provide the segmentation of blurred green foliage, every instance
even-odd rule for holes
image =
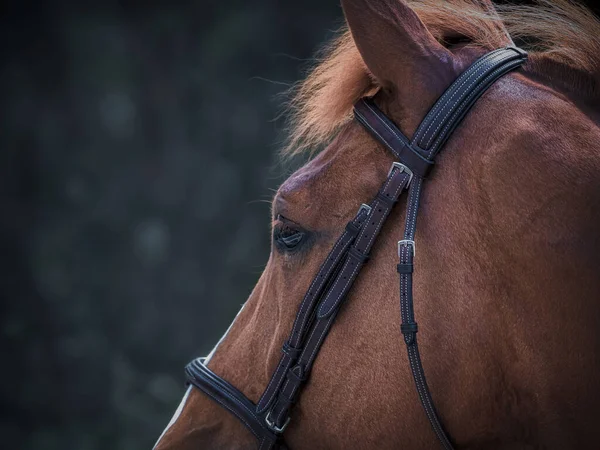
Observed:
[[[105,1],[91,7],[66,1],[4,3],[0,21],[1,46],[0,95],[2,101],[0,182],[2,263],[0,291],[2,296],[0,324],[2,365],[0,433],[4,448],[46,450],[149,449],[168,422],[184,391],[182,366],[190,359],[209,352],[244,302],[269,256],[269,199],[285,173],[275,157],[282,123],[275,119],[284,99],[276,96],[301,77],[308,58],[342,21],[337,1],[256,2],[156,2]]]

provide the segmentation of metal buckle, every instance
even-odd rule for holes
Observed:
[[[408,174],[409,175],[409,179],[406,185],[407,188],[410,184],[413,178],[413,172],[405,165],[399,162],[393,162],[392,166],[391,166],[389,171],[387,177],[389,177],[394,169],[395,168],[399,169],[401,171],[399,172],[404,172]]]
[[[416,249],[414,240],[401,240],[399,241],[398,242],[398,255],[400,258],[401,251],[401,247],[411,247],[413,256],[414,257],[416,253],[415,250]]]
[[[272,410],[270,410],[265,419],[265,421],[267,425],[270,430],[277,434],[282,434],[288,425],[291,419],[291,416],[288,416],[284,424],[280,427],[276,426],[274,421],[269,419],[271,418],[270,417]]]
[[[370,215],[372,209],[369,205],[362,203],[357,213],[357,216],[360,215],[360,214],[363,210],[366,211],[367,216]]]

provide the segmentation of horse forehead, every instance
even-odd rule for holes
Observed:
[[[364,146],[362,141],[354,131],[363,132],[357,124],[353,130],[348,130],[337,137],[335,141],[313,159],[293,173],[279,188],[278,195],[286,200],[305,199],[305,196],[314,195],[324,198],[328,197],[327,193],[337,195],[341,188],[345,191],[352,186],[361,185],[361,181],[379,179],[378,165],[382,162],[375,155],[372,145]]]
[[[292,174],[280,187],[278,193],[283,197],[288,198],[301,193],[306,192],[325,176],[325,175],[331,168],[332,164],[331,160],[324,161],[320,160],[320,154],[319,156],[302,167]]]

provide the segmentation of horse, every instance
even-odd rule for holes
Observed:
[[[600,22],[584,7],[566,0],[539,0],[536,5],[494,5],[488,0],[341,0],[347,25],[327,48],[308,77],[295,89],[290,112],[290,137],[283,156],[308,155],[307,162],[281,185],[272,201],[272,249],[265,269],[239,314],[204,364],[257,404],[276,366],[304,293],[348,220],[376,193],[393,160],[392,155],[352,119],[352,104],[367,96],[409,137],[444,90],[484,52],[516,43],[530,53],[525,65],[497,81],[478,101],[448,141],[430,177],[424,182],[417,233],[413,285],[423,367],[437,410],[456,449],[597,449],[600,437]],[[396,273],[396,243],[401,237],[406,198],[397,203],[323,344],[301,397],[293,408],[285,439],[291,449],[432,449],[439,445],[419,402],[402,343]],[[175,415],[155,445],[155,450],[256,449],[256,440],[231,413],[190,385]]]

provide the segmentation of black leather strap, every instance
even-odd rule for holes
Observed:
[[[424,151],[409,142],[409,141],[387,117],[377,108],[372,99],[365,98],[358,101],[354,107],[354,114],[357,121],[363,125],[373,136],[376,139],[385,145],[401,163],[410,168],[412,172],[424,178],[428,175],[434,165],[433,161],[423,156]]]
[[[371,204],[371,209],[368,218],[354,244],[349,250],[346,259],[341,264],[341,268],[331,283],[327,292],[319,305],[315,322],[306,341],[303,345],[303,350],[297,362],[287,371],[285,379],[276,402],[270,413],[277,427],[283,426],[288,419],[290,410],[295,401],[302,386],[311,369],[320,348],[347,294],[357,277],[384,223],[397,199],[407,186],[411,178],[410,174],[398,167],[393,166],[388,177],[381,190]]]
[[[500,77],[521,65],[526,60],[526,53],[517,48],[509,47],[490,52],[479,59],[452,84],[429,112],[410,141],[375,105],[371,99],[360,100],[355,106],[355,117],[377,140],[388,148],[400,162],[393,165],[387,179],[370,205],[363,205],[353,220],[347,224],[344,231],[319,269],[300,306],[290,335],[282,347],[282,356],[257,406],[234,387],[216,375],[205,366],[202,359],[195,360],[186,367],[188,381],[231,412],[256,436],[260,450],[285,449],[281,436],[290,419],[290,411],[307,379],[323,342],[352,285],[369,256],[372,247],[398,197],[409,186],[404,237],[399,243],[399,262],[401,329],[407,349],[410,366],[421,403],[436,435],[446,450],[453,448],[434,406],[422,366],[416,337],[418,328],[414,315],[412,284],[416,221],[423,181],[433,166],[433,159],[477,99]]]
[[[290,336],[285,343],[300,353],[302,343],[310,324],[309,320],[325,287],[342,260],[364,224],[370,211],[370,206],[362,205],[359,209],[354,219],[346,225],[345,230],[335,244],[318,271],[305,295],[297,313]],[[264,414],[272,404],[285,378],[286,373],[296,359],[284,352],[257,406],[257,413]]]
[[[517,47],[508,47],[493,51],[481,57],[464,72],[459,77],[445,92],[431,109],[419,126],[411,142],[412,146],[425,149],[421,156],[430,159],[434,158],[440,150],[454,130],[459,124],[478,98],[496,81],[507,73],[521,66],[526,59],[527,53]]]
[[[193,385],[202,391],[208,396],[229,411],[243,423],[246,427],[259,441],[262,446],[264,441],[276,442],[279,437],[265,426],[264,421],[256,412],[256,406],[242,393],[232,385],[215,374],[204,365],[204,358],[197,358],[188,364],[185,369],[187,382]]]
[[[412,144],[420,143],[425,149],[427,158],[434,158],[442,146],[477,99],[500,77],[519,66],[525,61],[526,53],[519,49],[511,47],[489,53],[478,60],[458,78],[437,102],[420,125],[413,139]],[[400,288],[401,328],[406,346],[411,370],[422,406],[440,443],[445,450],[452,450],[453,446],[435,408],[422,365],[416,336],[418,328],[414,315],[412,281],[412,269],[415,252],[414,238],[416,229],[416,222],[423,179],[418,173],[411,184],[407,206],[404,239],[398,243],[399,262],[398,266]]]

